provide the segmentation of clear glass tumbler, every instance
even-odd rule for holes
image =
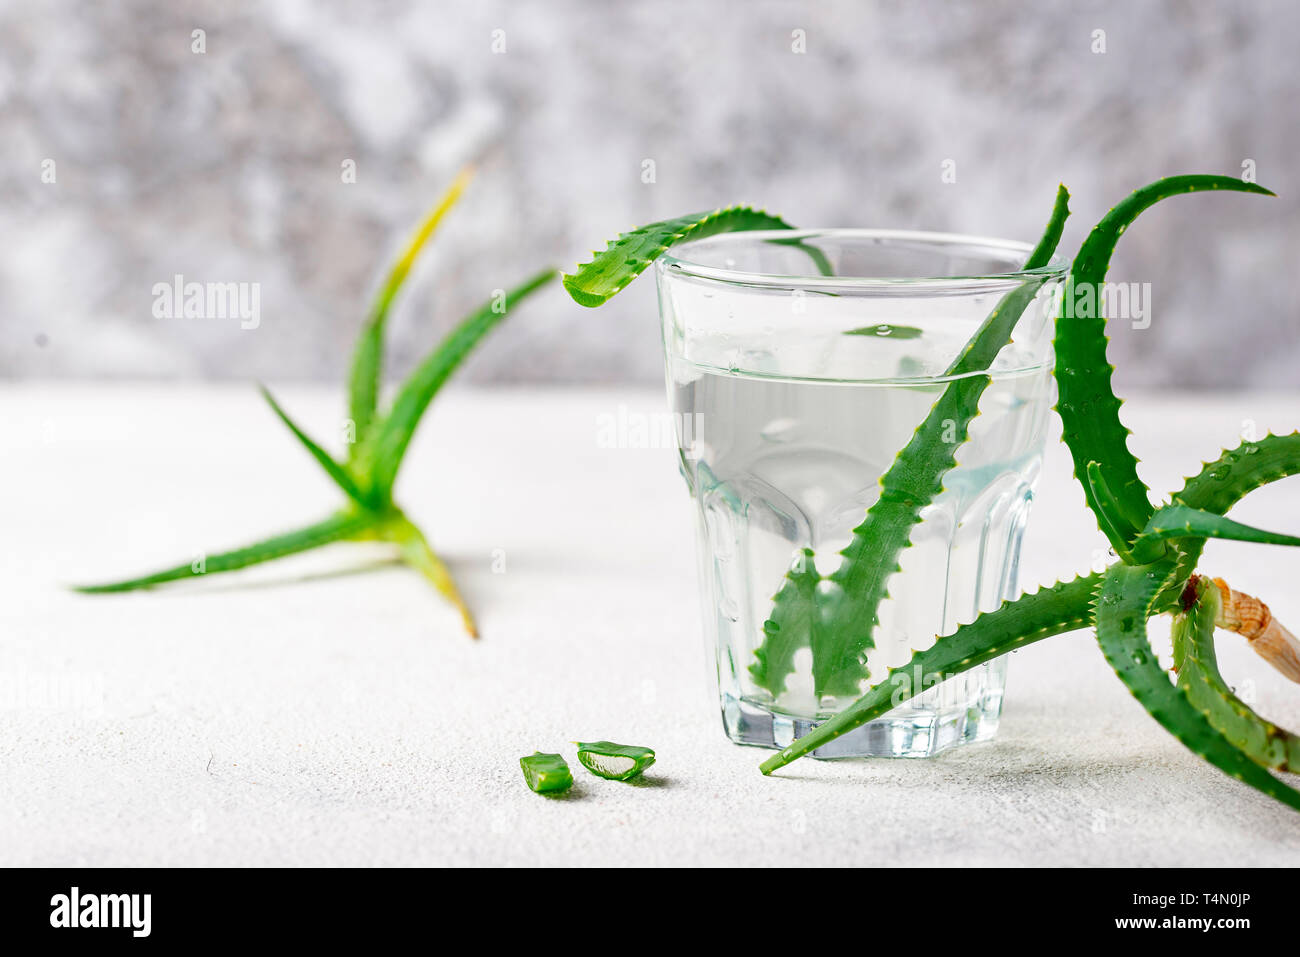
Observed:
[[[1020,272],[1031,247],[1021,243],[942,234],[863,230],[736,232],[681,245],[656,263],[669,395],[678,432],[681,466],[696,507],[705,632],[726,732],[737,743],[780,749],[852,702],[861,692],[941,635],[1017,594],[1018,554],[1040,466],[1054,386],[1050,376],[1052,315],[1065,266]],[[1038,289],[994,363],[967,441],[901,553],[874,630],[865,622],[847,664],[814,638],[809,616],[780,632],[772,628],[775,597],[792,569],[824,600],[838,585],[801,574],[832,575],[853,533],[880,494],[880,480],[953,379],[949,367],[1004,295],[1027,283]],[[820,757],[929,756],[956,744],[987,739],[996,732],[1006,675],[1002,659],[949,679],[815,752]],[[958,423],[944,422],[944,441],[956,441]]]

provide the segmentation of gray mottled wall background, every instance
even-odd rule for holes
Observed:
[[[1073,189],[1075,215],[1063,246],[1076,249],[1086,227],[1130,189],[1160,175],[1191,170],[1239,175],[1248,160],[1280,199],[1220,195],[1177,199],[1149,213],[1122,243],[1111,277],[1154,284],[1152,328],[1116,331],[1121,378],[1177,386],[1293,386],[1299,381],[1300,139],[1300,3],[696,2],[232,2],[4,3],[0,4],[0,373],[9,376],[342,379],[352,338],[382,264],[464,162],[478,163],[478,177],[424,261],[392,327],[393,361],[404,369],[469,307],[547,262],[567,267],[614,232],[648,220],[733,202],[759,203],[802,225],[864,225],[949,230],[1033,239],[1061,179]],[[556,288],[521,312],[474,358],[465,374],[479,381],[657,381],[660,373],[652,283],[643,280],[601,312],[578,308]],[[152,286],[180,272],[189,280],[258,282],[262,317],[258,329],[242,331],[236,321],[154,318]],[[656,182],[642,183],[643,160],[655,161]],[[355,161],[356,183],[341,182],[344,161]],[[944,161],[955,162],[956,183],[941,182]],[[206,52],[193,52],[193,30],[204,30]],[[793,52],[795,30],[804,30],[806,53]]]

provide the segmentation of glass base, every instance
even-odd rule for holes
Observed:
[[[993,739],[997,731],[1003,699],[1005,661],[983,665],[930,690],[918,699],[839,737],[811,753],[811,758],[828,759],[876,757],[917,758],[932,757],[955,746]],[[723,725],[728,736],[734,743],[780,750],[825,721],[781,713],[725,693],[721,697]]]

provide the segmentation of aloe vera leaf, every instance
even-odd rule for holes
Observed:
[[[920,338],[923,334],[923,330],[915,327],[886,324],[878,324],[871,326],[858,328],[846,331],[844,335],[852,335],[894,339],[895,340],[909,340]]]
[[[873,646],[880,602],[886,597],[888,580],[899,568],[899,554],[908,546],[921,512],[942,489],[942,477],[955,466],[956,449],[966,440],[970,423],[977,413],[979,400],[991,379],[984,373],[1010,338],[1016,324],[1041,287],[1042,281],[1026,280],[1004,296],[947,371],[947,375],[961,377],[950,383],[881,480],[881,493],[843,551],[840,567],[828,578],[835,590],[820,594],[823,610],[810,634],[816,695],[856,695],[868,674],[863,655]],[[1068,215],[1068,191],[1061,185],[1045,232],[1025,263],[1025,270],[1040,269],[1050,262]],[[945,431],[954,438],[944,442]]]
[[[1169,505],[1157,510],[1134,542],[1133,549],[1135,556],[1141,557],[1144,552],[1151,550],[1157,558],[1162,557],[1157,550],[1164,540],[1190,538],[1218,538],[1265,544],[1300,546],[1300,537],[1271,532],[1233,521],[1217,514],[1181,505]]]
[[[1224,737],[1259,764],[1282,771],[1300,768],[1300,738],[1261,717],[1235,695],[1219,673],[1214,645],[1215,621],[1220,609],[1221,597],[1218,587],[1205,578],[1197,578],[1189,587],[1191,606],[1175,615],[1172,629],[1175,670],[1178,676],[1178,684],[1188,695],[1193,704]]]
[[[1300,473],[1300,432],[1283,435],[1269,434],[1258,440],[1244,441],[1234,449],[1226,450],[1215,460],[1205,464],[1198,474],[1187,479],[1183,488],[1171,497],[1174,503],[1222,515],[1250,492],[1274,481]],[[1182,554],[1178,563],[1182,581],[1176,581],[1178,593],[1194,569],[1205,541],[1192,539],[1180,544]]]
[[[1234,449],[1226,450],[1215,460],[1205,463],[1198,474],[1185,480],[1183,488],[1171,497],[1177,503],[1222,515],[1248,493],[1274,481],[1300,473],[1300,431],[1284,435],[1268,434],[1257,440],[1244,441]]]
[[[980,396],[989,379],[980,374],[952,382],[881,480],[880,498],[870,507],[863,522],[854,529],[851,541],[841,552],[841,564],[828,578],[835,589],[819,593],[820,614],[814,616],[810,636],[815,694],[820,695],[858,695],[862,681],[869,677],[864,653],[873,647],[880,602],[886,597],[888,579],[900,568],[899,554],[910,545],[910,533],[920,518],[920,513],[942,489],[942,476],[955,465],[955,449],[964,442]],[[954,442],[945,444],[937,440],[937,427],[950,421]]]
[[[400,514],[386,522],[380,531],[381,537],[398,545],[403,561],[420,572],[434,585],[435,589],[454,605],[461,615],[466,630],[472,638],[479,638],[479,633],[475,620],[444,563],[430,545],[420,529]]]
[[[544,794],[553,794],[567,791],[573,784],[572,772],[560,754],[536,752],[532,755],[521,757],[519,761],[527,785],[534,792]]]
[[[1127,517],[1106,482],[1100,464],[1096,462],[1089,462],[1085,475],[1086,483],[1091,493],[1101,506],[1094,514],[1099,526],[1110,542],[1121,544],[1115,545],[1116,552],[1122,559],[1130,564],[1139,563],[1134,561],[1128,543],[1136,538],[1138,529]],[[1152,560],[1161,556],[1155,555]]]
[[[1200,472],[1186,480],[1182,489],[1171,497],[1171,502],[1222,515],[1249,493],[1272,482],[1300,473],[1300,432],[1283,435],[1269,434],[1258,440],[1246,440],[1232,450],[1224,450],[1218,458],[1204,464]],[[1175,608],[1200,558],[1206,538],[1187,538],[1174,541],[1178,561],[1177,572],[1156,603],[1157,611],[1169,611]]]
[[[775,697],[784,693],[787,676],[794,671],[793,661],[797,652],[808,645],[808,637],[813,627],[813,616],[818,613],[817,588],[821,578],[815,567],[813,549],[805,548],[798,553],[781,587],[773,598],[773,611],[764,625],[765,640],[755,652],[755,661],[750,664],[749,672],[756,685],[766,689]]]
[[[1096,602],[1096,634],[1101,650],[1114,671],[1153,718],[1189,749],[1229,775],[1300,811],[1300,793],[1275,778],[1225,738],[1192,703],[1185,690],[1175,685],[1161,666],[1146,637],[1146,622],[1153,610],[1153,603],[1175,572],[1175,560],[1169,559],[1151,565],[1135,566],[1117,562],[1106,571]]]
[[[368,434],[375,415],[384,350],[384,328],[392,303],[405,281],[417,256],[444,217],[457,201],[471,178],[472,171],[467,167],[459,173],[450,187],[427,216],[390,270],[378,292],[360,334],[353,356],[349,386],[350,416],[355,426],[355,440],[349,451],[353,459],[362,441]]]
[[[842,735],[885,714],[913,696],[950,677],[1045,638],[1087,626],[1092,619],[1092,599],[1101,580],[1100,573],[1092,573],[1005,601],[997,610],[979,615],[973,622],[958,627],[952,634],[938,638],[930,648],[915,653],[905,665],[892,669],[887,676],[847,708],[762,763],[761,769],[765,775],[819,748]]]
[[[259,383],[259,390],[274,412],[298,439],[328,474],[350,498],[363,507],[369,508],[370,504],[364,494],[344,468],[338,463],[317,443],[307,435],[289,416],[269,391]]]
[[[701,239],[726,232],[793,228],[780,218],[746,206],[733,206],[683,216],[646,225],[621,234],[602,251],[593,253],[593,260],[578,266],[574,273],[564,275],[563,283],[576,303],[589,307],[598,307],[622,290],[669,247],[684,241]]]
[[[417,367],[399,390],[388,413],[374,431],[361,459],[369,466],[373,490],[386,498],[390,494],[407,447],[427,407],[444,383],[483,337],[500,323],[520,302],[555,278],[557,274],[554,269],[546,269],[485,304],[460,323]]]
[[[1121,404],[1111,386],[1113,367],[1107,361],[1106,319],[1101,314],[1101,297],[1094,294],[1095,315],[1065,318],[1065,303],[1055,326],[1056,376],[1058,387],[1057,410],[1063,422],[1063,433],[1088,504],[1094,515],[1109,515],[1101,531],[1115,534],[1115,529],[1141,528],[1153,511],[1146,486],[1137,475],[1137,459],[1127,447],[1128,430],[1118,417]],[[1164,198],[1197,191],[1231,190],[1272,195],[1267,189],[1227,176],[1187,175],[1165,178],[1141,188],[1110,210],[1090,233],[1073,262],[1066,293],[1088,288],[1099,294],[1119,237],[1143,211]],[[1089,462],[1105,463],[1106,477],[1120,514],[1112,514],[1113,506],[1098,499],[1084,478]],[[1130,543],[1110,538],[1117,551]]]
[[[640,746],[622,745],[607,741],[578,742],[578,759],[593,774],[610,780],[627,781],[639,775],[656,762],[656,755],[652,749]]]
[[[349,511],[338,513],[318,523],[270,538],[258,543],[230,551],[207,556],[188,564],[184,564],[141,577],[105,584],[73,586],[73,590],[90,594],[128,591],[177,580],[231,571],[312,549],[327,544],[360,536],[373,528],[377,520],[373,514]]]

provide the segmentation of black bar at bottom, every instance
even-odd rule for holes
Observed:
[[[152,942],[344,944],[350,939],[373,945],[388,936],[428,935],[431,943],[459,925],[476,941],[513,937],[528,949],[530,918],[572,945],[616,932],[658,947],[671,942],[680,921],[682,942],[701,943],[701,926],[758,946],[795,934],[805,943],[867,943],[885,928],[915,942],[999,945],[996,937],[1033,933],[1038,941],[1132,940],[1182,942],[1193,936],[1230,945],[1247,941],[1256,932],[1283,934],[1291,924],[1290,873],[1261,870],[1008,870],[900,868],[854,871],[821,869],[792,878],[730,869],[682,878],[651,870],[627,870],[608,875],[575,870],[543,875],[530,871],[295,870],[33,869],[0,871],[0,924],[6,942],[148,945]]]

